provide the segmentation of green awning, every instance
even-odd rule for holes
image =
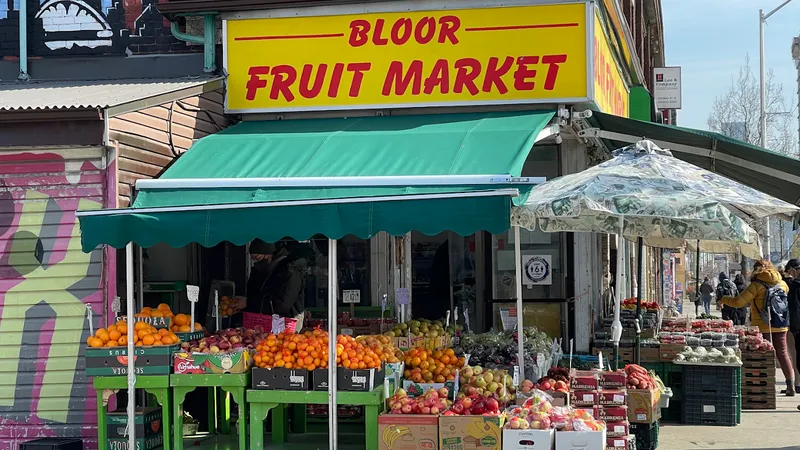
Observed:
[[[498,233],[509,228],[511,197],[518,192],[515,203],[523,202],[531,186],[512,182],[451,184],[436,182],[402,186],[376,186],[263,187],[259,179],[354,179],[358,177],[453,177],[495,175],[519,177],[528,153],[554,115],[554,111],[520,112],[244,122],[198,141],[156,180],[141,183],[131,209],[79,212],[83,250],[88,251],[103,243],[119,249],[130,242],[146,247],[162,242],[177,248],[193,242],[209,247],[225,240],[241,245],[257,237],[269,243],[287,237],[303,240],[319,233],[335,239],[351,234],[365,239],[382,230],[398,236],[416,229],[429,235],[449,230],[464,235],[483,230]]]
[[[598,129],[582,130],[581,135],[588,137],[597,137],[606,141],[608,147],[614,149],[632,144],[644,138],[652,141],[661,147],[672,151],[674,156],[692,164],[719,174],[769,195],[793,204],[800,204],[800,160],[759,147],[718,133],[630,119],[597,112],[593,112],[592,117],[587,120]]]

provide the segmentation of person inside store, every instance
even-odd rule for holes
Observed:
[[[786,396],[795,396],[795,388],[794,371],[787,347],[787,333],[789,329],[788,324],[784,323],[779,326],[773,322],[768,324],[762,318],[761,313],[765,308],[768,288],[777,288],[788,294],[789,288],[783,280],[780,274],[768,260],[760,260],[755,262],[751,278],[751,282],[743,292],[735,297],[723,297],[721,303],[725,306],[739,308],[749,304],[751,312],[751,324],[758,327],[766,339],[772,342],[776,352],[776,356],[786,379]]]
[[[314,253],[308,245],[299,243],[295,241],[281,241],[272,246],[260,240],[254,240],[250,246],[250,253],[253,266],[247,286],[247,305],[244,311],[262,314],[276,314],[282,317],[294,317],[304,312],[305,284],[306,268]]]
[[[735,284],[729,280],[728,275],[721,271],[718,278],[719,282],[716,289],[716,297],[718,302],[721,302],[721,299],[727,296],[732,297],[738,296],[739,292]],[[728,306],[721,306],[722,316],[723,320],[731,320],[736,325],[745,325],[746,321],[747,311],[745,307],[735,308]]]
[[[714,294],[714,288],[710,281],[708,277],[705,277],[703,282],[699,289],[703,306],[705,311],[705,314],[710,315],[710,308],[712,297],[713,292]]]
[[[795,353],[794,364],[796,369],[800,360],[800,260],[796,259],[790,259],[785,266],[785,273],[789,280],[788,304],[789,306],[789,322],[790,331],[794,340]],[[800,388],[797,384],[800,380],[796,380],[795,391],[797,392]]]

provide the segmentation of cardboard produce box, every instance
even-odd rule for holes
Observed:
[[[554,443],[554,436],[555,432],[553,429],[545,430],[525,430],[503,429],[503,435],[502,450],[551,450]]]
[[[555,434],[555,450],[605,450],[606,444],[606,430],[601,431],[588,432],[568,431],[557,431]]]
[[[162,411],[160,407],[143,408],[139,407],[135,410],[134,425],[136,436],[145,438],[161,433],[162,415]],[[107,413],[107,436],[111,438],[122,438],[126,437],[126,430],[128,419],[126,410]]]
[[[439,450],[501,450],[504,416],[440,416],[439,421]]]
[[[655,389],[649,390],[627,390],[628,420],[631,423],[636,423],[649,424],[658,421],[659,405],[661,394],[659,390]]]
[[[661,351],[660,347],[641,347],[640,350],[640,358],[641,362],[646,363],[655,363],[661,361]]]
[[[686,346],[685,344],[670,344],[662,343],[659,348],[660,354],[660,362],[672,362],[674,359]]]
[[[383,384],[386,380],[385,369],[372,369],[356,370],[339,367],[337,370],[337,390],[342,391],[368,392]],[[312,375],[311,390],[324,391],[328,390],[328,369],[315,369]]]
[[[157,434],[149,437],[139,438],[138,436],[135,440],[136,446],[135,450],[151,450],[163,446],[163,436],[161,432]],[[107,450],[129,450],[129,441],[127,436],[123,438],[109,438],[108,441]]]
[[[210,354],[212,353],[196,353],[178,352],[173,354],[174,359],[173,364],[175,374],[237,374],[246,373],[250,368],[252,364],[252,358],[247,350],[243,350],[235,352]]]
[[[568,406],[569,404],[570,392],[547,391],[546,394],[550,395],[553,399],[551,402],[552,406]],[[528,397],[523,393],[517,391],[516,406],[522,406]]]
[[[256,367],[252,369],[252,388],[256,390],[288,390],[307,391],[309,390],[311,375],[307,369],[288,369],[280,367],[270,368],[272,369]]]
[[[439,416],[429,415],[381,414],[378,418],[379,445],[378,450],[439,450]]]
[[[90,348],[85,349],[86,367],[86,376],[110,376],[127,375],[127,366],[128,362],[127,347]],[[172,373],[173,353],[179,350],[179,345],[135,347],[134,352],[136,375],[167,375]]]
[[[415,397],[423,395],[426,392],[431,389],[437,390],[443,387],[447,388],[451,400],[454,400],[457,393],[455,390],[455,381],[450,381],[443,383],[417,383],[411,380],[403,379],[402,383],[402,387],[407,393],[409,397]]]

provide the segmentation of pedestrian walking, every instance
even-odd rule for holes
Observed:
[[[710,315],[710,307],[713,294],[715,290],[708,277],[705,277],[704,281],[700,287],[700,293],[702,302],[706,315]]]
[[[717,301],[722,312],[722,320],[731,320],[736,325],[745,325],[747,312],[745,307],[738,308],[722,305],[721,301],[725,297],[736,297],[739,293],[737,287],[728,277],[724,272],[721,272],[718,277],[719,281],[715,293]]]
[[[800,363],[800,261],[797,259],[791,259],[786,263],[785,270],[785,274],[789,280],[788,304],[789,306],[789,329],[793,336],[795,350],[794,367],[798,367]],[[795,392],[800,388],[797,384],[800,380],[796,380]]]
[[[740,273],[737,273],[733,282],[737,288],[738,293],[739,293],[743,292],[745,288],[745,284],[744,279]]]
[[[795,396],[794,371],[787,347],[787,333],[789,329],[788,309],[785,304],[781,305],[781,301],[786,301],[785,296],[789,293],[789,288],[783,280],[781,276],[768,260],[760,260],[755,263],[750,285],[740,294],[735,297],[723,297],[722,305],[739,308],[749,304],[751,312],[751,324],[758,327],[766,339],[770,339],[775,349],[777,358],[786,379],[786,396]]]

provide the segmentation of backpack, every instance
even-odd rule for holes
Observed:
[[[738,290],[733,283],[726,279],[721,282],[717,287],[716,296],[717,294],[717,300],[721,300],[723,296],[732,297],[736,297],[738,294]]]
[[[763,310],[758,309],[754,301],[753,304],[758,312],[763,322],[771,327],[778,328],[784,328],[789,326],[789,310],[787,293],[780,288],[778,284],[771,286],[761,281],[756,281],[763,285],[765,289]]]

